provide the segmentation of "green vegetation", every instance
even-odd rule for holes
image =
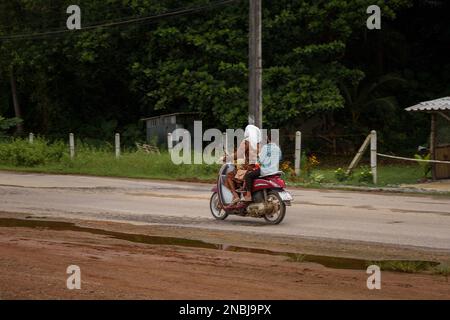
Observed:
[[[350,177],[343,168],[339,168],[334,171],[335,177],[338,182],[342,182],[347,181]]]
[[[426,179],[429,175],[432,169],[432,168],[431,164],[426,162],[420,161],[418,161],[418,164],[421,166],[423,174],[423,178]],[[431,154],[429,153],[425,155],[420,155],[418,154],[414,155],[414,158],[418,160],[430,160],[431,156]]]
[[[288,261],[293,262],[295,262],[300,263],[305,261],[306,256],[305,254],[293,253],[288,255]]]
[[[216,176],[219,166],[215,165],[177,165],[173,164],[168,153],[156,154],[148,154],[141,151],[126,151],[116,160],[112,146],[94,147],[77,142],[75,159],[70,159],[67,146],[60,142],[49,143],[41,139],[35,139],[33,145],[22,139],[17,139],[11,143],[0,143],[0,169],[39,172],[48,173],[81,174],[122,177],[141,178],[199,181],[212,181]]]
[[[446,279],[448,282],[448,278],[450,274],[450,265],[446,264],[439,264],[439,265],[433,268],[433,273],[439,275],[443,275]]]
[[[22,122],[22,120],[17,118],[6,119],[0,115],[0,136],[6,132],[9,129],[13,127]]]
[[[145,138],[140,118],[175,112],[198,112],[208,127],[225,128],[241,128],[247,123],[248,59],[248,1],[239,1],[193,14],[155,20],[151,23],[123,24],[119,26],[47,35],[36,39],[7,37],[22,34],[37,34],[51,30],[66,30],[66,9],[72,2],[68,0],[9,0],[0,2],[0,99],[0,114],[7,118],[19,116],[23,119],[23,131],[58,138],[73,132],[78,136],[107,140],[119,131],[128,145]],[[360,137],[373,129],[378,131],[380,147],[392,152],[409,151],[424,143],[429,132],[429,122],[426,115],[409,114],[402,109],[418,102],[449,95],[450,69],[447,46],[450,33],[448,21],[448,1],[370,0],[338,0],[330,1],[296,0],[263,1],[263,83],[264,127],[269,128],[282,128],[291,133],[301,128],[305,121],[312,121],[310,136],[306,148],[321,155],[336,151],[347,155],[361,143]],[[182,8],[191,8],[212,3],[216,0],[99,0],[93,1],[81,0],[82,27],[129,18],[153,16]],[[370,31],[366,28],[367,6],[378,3],[382,12],[382,29]]]
[[[382,271],[392,271],[408,273],[415,273],[432,270],[438,263],[434,262],[424,261],[403,261],[399,260],[397,261],[377,261],[368,263],[368,265],[378,265]]]
[[[76,155],[74,160],[70,159],[67,145],[59,140],[52,143],[40,138],[35,138],[34,143],[30,144],[27,140],[17,139],[7,142],[0,142],[0,169],[52,173],[75,174],[84,174],[104,176],[199,181],[214,181],[220,165],[177,165],[173,164],[168,153],[163,151],[160,155],[156,154],[149,154],[133,149],[124,150],[118,160],[115,156],[113,146],[105,143],[99,146],[93,146],[80,141],[76,141]],[[368,181],[361,181],[358,177],[368,175],[368,169],[363,166],[356,169],[353,175],[348,176],[346,180],[342,181],[336,178],[336,170],[332,168],[319,168],[318,158],[310,157],[315,166],[309,176],[303,175],[296,177],[288,164],[284,163],[281,166],[290,185],[319,187],[327,184],[342,185],[371,186],[371,175]],[[402,165],[385,165],[378,168],[379,186],[397,186],[401,184],[416,183],[422,175],[422,168],[417,165],[406,166]]]
[[[380,165],[378,168],[378,182],[377,186],[398,186],[404,184],[412,184],[417,183],[422,173],[420,167],[412,165]],[[317,173],[324,177],[322,178],[319,184],[313,179],[290,177],[292,185],[306,185],[317,186],[330,184],[352,186],[373,186],[370,174],[370,180],[366,181],[361,181],[358,177],[362,175],[367,176],[367,169],[363,168],[359,168],[355,169],[353,174],[345,180],[340,180],[336,178],[335,169],[331,168],[318,168],[314,172],[311,177],[316,177]]]
[[[357,176],[358,176],[358,181],[361,183],[372,183],[373,181],[373,175],[371,169],[365,166],[362,166],[360,170]]]
[[[50,144],[46,141],[41,139],[36,139],[32,145],[28,141],[21,139],[15,139],[10,143],[0,143],[0,161],[3,163],[19,167],[33,167],[58,162],[63,158],[66,147],[63,143],[59,142]]]

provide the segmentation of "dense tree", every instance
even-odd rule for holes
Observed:
[[[0,0],[0,52],[0,114],[11,117],[17,115],[18,107],[26,130],[52,135],[65,134],[71,130],[83,135],[100,138],[108,137],[115,129],[134,134],[141,117],[181,111],[198,111],[209,126],[240,127],[246,123],[248,75],[247,63],[248,1],[241,1],[191,14],[86,30],[28,38],[8,39],[1,37],[65,29],[66,9],[73,1]],[[411,120],[402,112],[402,108],[421,100],[449,94],[450,65],[447,57],[450,31],[444,9],[449,5],[442,1],[411,1],[335,0],[327,1],[305,0],[263,0],[263,84],[264,122],[266,126],[283,127],[296,124],[310,117],[322,117],[340,126],[341,131],[362,132],[368,128],[390,130],[400,138],[404,132],[415,134],[404,122],[419,124],[420,118]],[[80,0],[79,4],[82,10],[82,27],[134,17],[143,17],[213,3],[207,0]],[[382,30],[369,31],[366,27],[367,6],[379,4],[383,13]],[[379,85],[380,79],[386,79],[387,73],[407,82],[407,86]],[[11,74],[17,84],[15,113]],[[385,120],[392,124],[391,128],[381,127]],[[422,135],[424,131],[418,130],[415,136]]]

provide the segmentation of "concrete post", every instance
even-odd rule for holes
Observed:
[[[74,135],[75,134],[71,133],[69,135],[69,146],[70,154],[70,158],[73,159],[75,155],[75,148]]]
[[[295,141],[295,172],[296,176],[299,176],[301,171],[300,172],[301,160],[301,132],[299,131],[296,132]]]
[[[373,183],[377,185],[377,134],[375,130],[372,130],[371,132],[370,149],[371,153],[370,157],[371,165],[371,170],[373,177]]]
[[[115,154],[116,158],[119,158],[121,153],[120,136],[119,132],[118,134],[117,132],[115,135]]]
[[[172,134],[170,133],[168,133],[168,139],[167,137],[168,141],[167,139],[168,145],[168,150],[170,154],[172,151],[173,145]]]

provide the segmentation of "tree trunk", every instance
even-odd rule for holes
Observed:
[[[13,100],[14,109],[15,113],[15,117],[20,118],[22,118],[21,110],[17,94],[17,89],[15,76],[13,67],[11,67],[10,76],[11,92]],[[23,133],[23,123],[18,123],[16,129],[16,133],[21,134]]]

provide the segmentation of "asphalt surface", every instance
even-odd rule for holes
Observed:
[[[256,232],[260,236],[276,234],[304,237],[363,241],[450,250],[450,198],[441,196],[417,196],[389,193],[369,193],[331,190],[289,189],[295,200],[292,206],[287,208],[287,214],[283,223],[277,226],[266,225],[262,219],[231,217],[224,221],[215,221],[209,211],[209,201],[211,185],[190,183],[59,175],[28,174],[0,172],[0,211],[32,214],[41,217],[57,217],[129,222],[139,224],[165,224],[214,229]]]

